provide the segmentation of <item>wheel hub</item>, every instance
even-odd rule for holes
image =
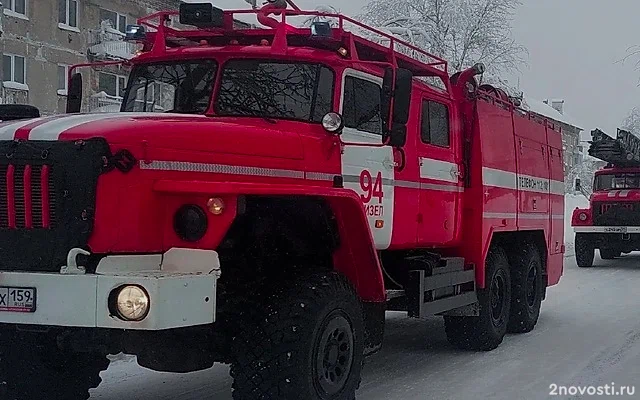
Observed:
[[[320,388],[326,395],[334,395],[342,390],[350,374],[352,368],[354,339],[350,324],[344,316],[338,314],[331,317],[325,327],[322,331],[318,343],[315,367],[315,371]]]

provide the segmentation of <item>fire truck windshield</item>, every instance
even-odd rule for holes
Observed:
[[[595,190],[604,191],[608,190],[621,189],[640,189],[640,174],[600,174],[595,179]]]
[[[199,61],[169,62],[140,65],[134,68],[131,74],[130,83],[122,107],[121,111],[148,112],[169,112],[191,114],[204,114],[208,108],[211,100],[217,69],[217,62],[212,60],[197,60]]]
[[[287,119],[319,123],[326,114],[332,110],[334,86],[334,72],[321,64],[299,62],[266,60],[243,60],[230,60],[222,68],[220,89],[215,102],[215,111],[218,116],[251,116],[278,119]]]

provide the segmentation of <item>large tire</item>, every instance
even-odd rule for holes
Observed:
[[[621,252],[619,251],[614,250],[610,249],[601,249],[599,250],[600,254],[600,257],[604,260],[612,260],[616,258],[621,256]]]
[[[587,268],[593,265],[595,251],[595,247],[589,236],[581,233],[576,233],[575,238],[575,246],[576,262],[579,268]]]
[[[511,260],[512,268],[511,272],[512,286],[511,311],[509,319],[508,332],[513,333],[524,333],[532,331],[537,323],[540,312],[542,300],[544,295],[545,287],[542,262],[539,250],[534,244],[527,243],[522,250],[513,252],[515,253]]]
[[[363,360],[365,333],[361,303],[353,288],[345,278],[335,273],[322,273],[303,276],[283,284],[262,298],[262,304],[238,319],[245,326],[234,339],[232,347],[233,359],[231,374],[234,379],[233,388],[233,399],[238,400],[270,399],[275,400],[353,400],[359,384]]]
[[[42,334],[24,334],[3,330],[1,334],[0,357],[0,398],[10,400],[85,400],[89,398],[89,389],[98,387],[101,381],[100,372],[106,370],[110,362],[106,355],[94,353],[73,353],[59,350],[55,340]]]
[[[511,302],[511,282],[509,261],[503,248],[495,246],[490,250],[486,260],[486,288],[478,291],[478,296],[480,311],[478,317],[457,317],[445,316],[445,329],[448,340],[453,345],[459,348],[471,350],[488,351],[495,349],[501,344],[506,333],[509,319]]]

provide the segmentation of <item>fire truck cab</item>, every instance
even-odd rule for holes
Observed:
[[[572,217],[572,225],[575,232],[575,248],[578,267],[590,267],[594,264],[595,250],[599,250],[600,257],[605,260],[611,260],[634,251],[640,250],[640,138],[628,131],[619,129],[616,138],[612,138],[597,128],[592,133],[592,139],[589,151],[590,155],[606,162],[606,166],[595,172],[593,184],[593,191],[590,195],[590,206],[586,209],[574,209]]]
[[[345,16],[303,11],[283,0],[254,10],[223,11],[208,4],[183,4],[180,10],[154,14],[129,27],[127,38],[142,45],[133,61],[120,113],[81,113],[83,97],[82,75],[71,70],[67,116],[17,118],[14,109],[0,117],[0,180],[0,388],[11,398],[85,399],[109,364],[107,353],[135,354],[140,365],[157,371],[188,372],[209,368],[217,361],[231,364],[234,399],[354,400],[365,356],[375,353],[383,343],[386,310],[403,311],[410,317],[443,316],[448,340],[459,348],[489,351],[499,346],[507,332],[529,332],[536,326],[547,287],[557,284],[563,272],[563,233],[564,191],[561,134],[552,123],[522,109],[502,89],[477,83],[485,68],[481,63],[450,76],[446,60]],[[255,15],[262,27],[236,29],[235,16]],[[310,27],[293,26],[295,18],[310,18]],[[167,23],[173,16],[183,27]]]

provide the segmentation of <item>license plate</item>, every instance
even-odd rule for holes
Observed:
[[[607,227],[609,228],[605,228],[605,232],[608,233],[627,233],[627,227]]]
[[[4,286],[0,286],[0,311],[9,312],[34,313],[36,309],[36,288],[10,287]]]

